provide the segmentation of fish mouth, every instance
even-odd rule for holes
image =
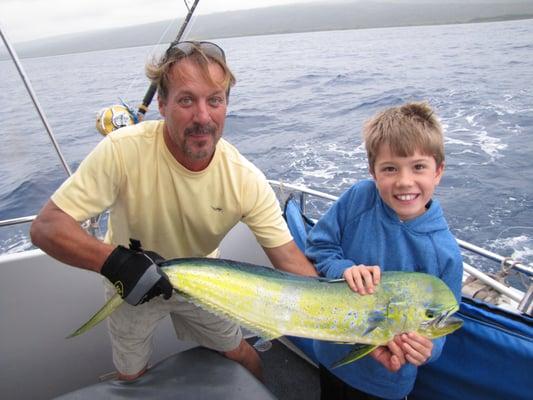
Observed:
[[[456,329],[463,325],[463,320],[452,315],[459,309],[459,305],[455,305],[443,313],[437,318],[433,321],[433,325],[438,329],[449,328],[454,328]]]
[[[425,330],[450,330],[452,331],[459,328],[464,321],[452,315],[459,309],[459,305],[454,305],[448,309],[441,312],[435,318],[426,321],[421,324],[421,328]]]
[[[444,328],[442,327],[446,326],[448,319],[451,318],[451,314],[456,311],[452,309],[450,309],[443,313],[438,317],[435,319],[434,323],[433,323],[435,327],[440,328]]]

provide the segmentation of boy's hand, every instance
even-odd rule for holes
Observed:
[[[343,276],[351,289],[361,295],[371,294],[374,292],[375,286],[379,284],[380,280],[380,270],[379,266],[354,265],[344,271]]]
[[[391,372],[397,372],[406,362],[405,355],[400,346],[393,340],[392,340],[385,345],[380,346],[373,350],[369,355],[381,364],[388,370]]]
[[[394,341],[404,352],[406,361],[416,366],[419,366],[425,363],[431,357],[433,346],[433,342],[429,339],[415,332],[410,332],[395,336]]]

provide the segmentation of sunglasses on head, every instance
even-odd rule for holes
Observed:
[[[195,50],[199,49],[207,56],[211,58],[222,60],[224,62],[226,61],[225,54],[222,48],[214,43],[206,41],[183,41],[179,42],[172,42],[166,53],[177,50],[182,53],[184,58],[192,54]]]

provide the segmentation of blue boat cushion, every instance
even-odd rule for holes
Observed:
[[[476,400],[505,399],[524,400],[533,398],[533,318],[509,313],[488,304],[463,297],[459,311],[456,315],[465,321],[461,329],[448,336],[441,357],[436,361],[420,368],[416,383],[410,399],[468,399]]]
[[[300,205],[291,193],[287,199],[284,207],[284,211],[283,215],[287,223],[292,236],[299,248],[303,251],[305,250],[305,244],[308,233],[314,225],[314,222],[302,213]]]

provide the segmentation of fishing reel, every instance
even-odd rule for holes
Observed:
[[[97,112],[96,119],[96,128],[101,134],[105,136],[113,131],[123,127],[135,124],[140,121],[135,111],[129,106],[123,102],[119,105],[114,105],[104,108]]]

